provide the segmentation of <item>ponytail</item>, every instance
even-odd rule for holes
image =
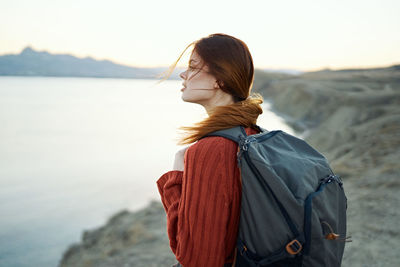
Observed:
[[[243,100],[229,105],[213,107],[209,112],[209,117],[195,124],[195,126],[183,126],[179,128],[187,133],[179,140],[178,145],[182,145],[194,143],[207,134],[219,130],[234,127],[239,125],[255,128],[258,116],[263,113],[261,105],[263,103],[263,99],[261,95],[256,93]]]

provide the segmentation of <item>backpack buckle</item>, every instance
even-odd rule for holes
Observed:
[[[240,254],[242,255],[247,251],[247,247],[243,244],[241,249],[240,250]]]
[[[286,250],[289,254],[294,255],[298,254],[302,249],[302,246],[300,242],[296,239],[294,239],[286,245]]]

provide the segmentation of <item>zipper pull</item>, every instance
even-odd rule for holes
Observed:
[[[248,139],[244,139],[243,143],[242,141],[242,146],[241,147],[243,151],[247,151],[248,149],[248,145],[250,142],[250,140]]]

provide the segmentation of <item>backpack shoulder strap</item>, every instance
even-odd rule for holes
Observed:
[[[220,130],[204,135],[206,136],[201,137],[204,138],[210,136],[218,136],[227,138],[239,144],[241,138],[246,137],[247,135],[243,126],[238,126],[234,127]]]
[[[209,136],[219,136],[227,138],[239,144],[240,140],[241,140],[247,137],[247,134],[244,127],[240,125],[234,127],[220,130],[210,133],[202,137],[203,138]],[[267,130],[257,125],[255,126],[259,129],[260,133],[267,132],[269,132]]]

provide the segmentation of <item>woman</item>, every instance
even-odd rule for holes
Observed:
[[[213,34],[189,44],[194,46],[190,57],[188,69],[179,75],[183,80],[182,101],[200,104],[206,109],[208,117],[192,127],[181,127],[189,133],[178,143],[182,145],[194,143],[176,153],[172,170],[165,173],[156,181],[167,216],[167,232],[169,237],[171,249],[179,263],[174,266],[195,267],[214,267],[231,266],[235,260],[235,251],[239,221],[241,197],[241,186],[240,173],[237,163],[237,155],[238,147],[236,143],[223,137],[208,137],[200,139],[206,134],[214,131],[239,125],[244,125],[247,135],[259,133],[256,123],[258,116],[263,112],[260,104],[264,101],[260,95],[249,96],[253,82],[254,72],[252,57],[246,44],[235,37],[224,34]],[[183,52],[170,70],[170,74]]]

